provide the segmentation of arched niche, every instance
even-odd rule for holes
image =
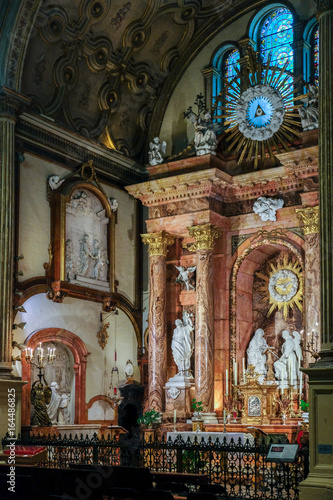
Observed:
[[[75,391],[75,409],[74,424],[81,424],[85,423],[85,405],[86,383],[86,372],[87,358],[89,354],[83,341],[76,335],[70,331],[58,328],[48,328],[39,330],[30,334],[25,341],[25,345],[33,350],[37,347],[39,343],[50,342],[60,343],[67,347],[72,353],[74,360],[73,368],[75,375],[75,381],[74,385]],[[29,383],[23,388],[22,399],[22,425],[30,426],[30,410],[31,404],[30,400],[31,386],[31,366],[25,360],[24,354],[22,357],[22,379]]]
[[[242,365],[242,359],[245,355],[246,348],[253,334],[253,289],[254,277],[256,272],[264,262],[278,252],[283,252],[288,253],[294,257],[300,265],[304,276],[304,261],[302,251],[304,241],[293,233],[289,232],[280,237],[270,237],[253,240],[251,238],[247,239],[238,249],[238,254],[235,258],[232,269],[230,279],[230,325],[229,348],[229,364],[230,372],[233,373],[233,361],[236,360],[240,368]]]

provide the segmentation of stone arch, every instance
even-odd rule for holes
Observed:
[[[233,361],[237,360],[240,365],[241,359],[237,358],[237,331],[240,326],[246,308],[244,304],[240,304],[239,293],[244,286],[252,290],[254,273],[263,262],[277,251],[287,250],[294,255],[300,264],[304,274],[304,259],[302,253],[304,242],[301,238],[290,232],[285,233],[281,230],[281,235],[267,236],[257,238],[252,236],[243,242],[233,263],[230,276],[230,325],[229,348],[229,358],[230,380],[233,380]],[[241,285],[241,275],[247,276]]]
[[[74,424],[81,424],[86,423],[85,405],[86,387],[86,372],[87,358],[89,354],[83,341],[75,334],[67,330],[59,328],[46,328],[31,333],[25,341],[25,345],[34,350],[40,342],[61,342],[72,352],[74,359],[75,385],[75,413]],[[29,382],[23,389],[22,398],[22,425],[30,425],[30,402],[31,380],[31,367],[25,360],[24,356],[22,356],[22,379]]]

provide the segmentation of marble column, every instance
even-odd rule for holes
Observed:
[[[297,217],[303,222],[303,227],[305,239],[305,275],[304,292],[305,314],[305,333],[304,337],[305,345],[305,349],[315,335],[319,336],[320,328],[320,304],[318,304],[318,297],[320,297],[320,266],[319,257],[320,253],[319,236],[319,206],[309,207],[296,210]],[[313,360],[312,356],[307,352],[306,365]],[[320,343],[318,340],[318,345],[313,348],[320,347]]]
[[[164,231],[160,232],[141,235],[143,242],[149,246],[149,259],[150,263],[149,272],[149,338],[148,389],[148,408],[156,410],[160,412],[164,411],[164,405],[163,388],[166,382],[167,354],[166,308],[166,258],[168,247],[174,243],[174,237]]]
[[[0,202],[0,379],[6,379],[11,378],[12,366],[11,358],[12,354],[13,297],[14,265],[14,218],[15,196],[15,125],[18,114],[23,104],[29,102],[24,97],[13,91],[4,87],[0,87],[0,177],[1,181]]]
[[[204,412],[210,413],[214,411],[214,290],[213,267],[213,249],[215,241],[221,234],[220,229],[208,223],[202,225],[189,227],[189,235],[195,238],[195,243],[189,249],[196,252],[196,306],[195,329],[195,376],[196,398],[203,403]]]
[[[333,200],[332,196],[333,188],[333,78],[333,0],[317,0],[317,17],[319,24],[319,140],[319,179],[320,233],[321,315],[320,319],[321,327],[321,359],[303,371],[309,376],[309,414],[310,472],[307,478],[300,485],[300,500],[310,500],[317,498],[328,500],[333,498],[333,441],[332,426],[333,404],[333,289]]]

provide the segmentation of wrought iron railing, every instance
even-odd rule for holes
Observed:
[[[141,440],[137,438],[120,440],[107,438],[98,439],[96,435],[91,438],[65,436],[44,437],[32,436],[17,440],[16,445],[42,445],[47,447],[47,460],[39,465],[53,468],[68,467],[72,464],[93,465],[103,465],[142,466],[147,467],[152,471],[194,473],[207,475],[211,483],[222,484],[227,490],[230,498],[277,500],[283,499],[299,500],[298,484],[308,475],[308,451],[304,447],[293,463],[283,463],[266,461],[269,445],[260,443],[256,441],[235,442],[204,440],[184,441],[180,438],[174,441],[162,439],[148,440]],[[6,438],[2,443],[6,445]]]

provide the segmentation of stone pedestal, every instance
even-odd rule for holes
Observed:
[[[193,376],[183,376],[178,374],[171,378],[165,385],[166,412],[169,417],[173,416],[173,411],[177,409],[177,417],[181,418],[183,417],[188,418],[191,414],[191,405],[192,393],[191,389],[195,385]]]
[[[18,436],[21,432],[21,410],[22,388],[27,382],[18,379],[2,380],[0,378],[0,447],[2,438],[4,438],[7,432],[12,431],[14,432],[13,436]],[[11,422],[16,425],[13,428]],[[10,416],[13,415],[13,418]]]

